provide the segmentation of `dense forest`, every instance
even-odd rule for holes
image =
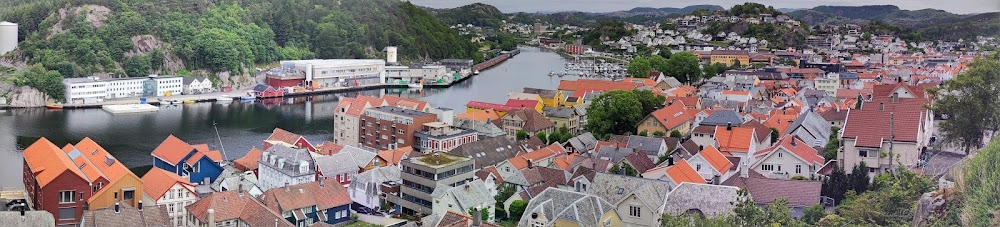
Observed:
[[[456,33],[427,12],[407,2],[394,0],[338,1],[311,0],[73,0],[13,0],[0,9],[0,19],[20,24],[20,51],[11,58],[29,64],[40,64],[46,69],[58,71],[64,77],[78,77],[101,73],[137,76],[158,72],[183,74],[195,70],[241,73],[251,71],[255,65],[270,64],[282,59],[326,58],[372,58],[384,56],[383,47],[399,46],[400,58],[406,61],[421,61],[427,59],[458,58],[482,60],[478,47]]]
[[[908,40],[919,41],[943,39],[944,40],[973,39],[977,36],[995,36],[1000,35],[1000,13],[995,12],[989,13],[962,15],[934,9],[910,10],[904,10],[892,5],[874,5],[870,6],[819,6],[814,8],[790,12],[789,15],[810,25],[838,25],[851,23],[869,27],[883,28],[892,27],[893,29],[870,31],[875,34],[885,34],[887,30],[892,34],[901,36]]]

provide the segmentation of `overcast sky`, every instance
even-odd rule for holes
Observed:
[[[692,0],[410,0],[413,4],[435,8],[450,8],[480,2],[495,6],[505,13],[515,12],[564,11],[603,12],[626,10],[636,7],[681,7],[700,4],[719,5],[728,8],[736,4],[741,4],[748,1],[753,2],[759,2],[777,8],[810,8],[821,5],[861,5],[886,4],[898,6],[903,9],[915,10],[929,8],[940,9],[959,14],[993,12],[1000,12],[1000,0],[902,0],[880,1],[836,0]]]

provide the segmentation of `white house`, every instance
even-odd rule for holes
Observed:
[[[814,172],[824,165],[824,158],[818,154],[816,150],[801,140],[793,136],[785,136],[773,146],[756,152],[752,161],[751,169],[769,178],[776,179],[789,179],[795,177],[804,177],[807,179],[811,179]]]
[[[183,82],[182,89],[184,94],[198,94],[207,92],[211,91],[213,84],[208,78],[204,77],[184,77]]]
[[[474,181],[476,180],[454,187],[443,185],[439,185],[431,195],[434,199],[432,207],[433,214],[442,215],[450,211],[458,212],[464,214],[468,214],[470,210],[475,209],[488,212],[490,217],[485,221],[492,222],[495,220],[494,208],[496,203],[494,197],[489,194],[489,189],[483,181]]]
[[[401,184],[402,181],[400,175],[402,169],[395,167],[379,167],[351,176],[351,183],[347,188],[352,201],[366,207],[378,210],[381,209],[381,198],[384,193],[381,186],[383,183],[396,184]]]
[[[736,171],[731,169],[734,164],[730,161],[717,149],[713,146],[708,146],[687,160],[699,175],[707,182],[718,184],[724,182],[731,176],[735,175]]]
[[[258,178],[258,184],[263,192],[270,189],[284,186],[316,181],[316,170],[313,158],[306,149],[296,149],[288,147],[283,144],[275,144],[263,152],[259,161]]]
[[[187,221],[187,215],[186,206],[193,203],[199,199],[192,183],[176,174],[157,168],[152,168],[149,172],[142,177],[144,194],[150,200],[154,201],[155,205],[165,207],[169,217],[173,226],[183,226]]]

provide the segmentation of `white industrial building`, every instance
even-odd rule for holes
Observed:
[[[101,102],[107,97],[108,81],[101,81],[94,77],[89,77],[87,78],[68,78],[63,80],[65,88],[65,93],[66,103],[74,103],[81,104]]]
[[[413,65],[409,66],[385,66],[385,72],[387,80],[386,82],[390,84],[397,84],[418,83],[422,80],[425,80],[425,83],[434,83],[435,81],[442,80],[449,81],[454,78],[449,78],[449,73],[445,66],[441,65]]]
[[[151,77],[101,79],[97,77],[73,78],[67,78],[63,80],[65,91],[66,103],[77,104],[85,104],[101,102],[107,99],[136,97],[147,96],[145,97],[157,96],[178,95],[182,94],[182,85],[183,77],[171,76],[149,76]]]
[[[381,59],[314,59],[312,60],[300,60],[280,61],[281,66],[285,72],[292,71],[300,72],[305,74],[304,84],[307,86],[322,87],[352,87],[382,84],[385,80],[385,67],[386,61]]]
[[[0,56],[8,52],[12,51],[17,48],[18,40],[18,26],[17,24],[5,21],[1,21],[0,24]]]
[[[165,76],[151,75],[148,77],[152,80],[146,80],[144,87],[144,96],[164,96],[179,95],[183,94],[183,77],[173,76]]]

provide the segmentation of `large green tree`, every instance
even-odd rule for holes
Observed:
[[[700,80],[701,76],[700,60],[697,56],[690,52],[679,52],[671,55],[669,59],[666,61],[667,65],[664,71],[665,74],[676,78],[683,83],[695,82]]]
[[[983,145],[984,132],[991,130],[997,130],[1000,125],[1000,96],[996,96],[1000,93],[1000,54],[994,54],[990,56],[977,59],[970,63],[968,69],[957,76],[938,89],[931,89],[931,93],[937,97],[931,108],[934,112],[949,115],[949,119],[940,122],[938,126],[942,138],[942,142],[963,147],[967,154],[975,147]]]
[[[643,57],[637,57],[628,63],[628,67],[627,65],[626,71],[630,77],[641,78],[647,78],[648,76],[647,72],[653,69],[653,68],[648,58]]]
[[[654,111],[662,105],[664,98],[653,94],[648,91],[620,90],[605,92],[592,101],[591,105],[587,107],[588,119],[585,129],[601,138],[611,134],[622,134],[635,131],[635,128],[643,117]]]
[[[9,79],[14,84],[20,86],[28,86],[39,90],[58,102],[63,100],[65,98],[64,93],[65,87],[62,83],[63,77],[58,71],[52,70],[46,70],[41,64],[35,64],[18,71]]]

